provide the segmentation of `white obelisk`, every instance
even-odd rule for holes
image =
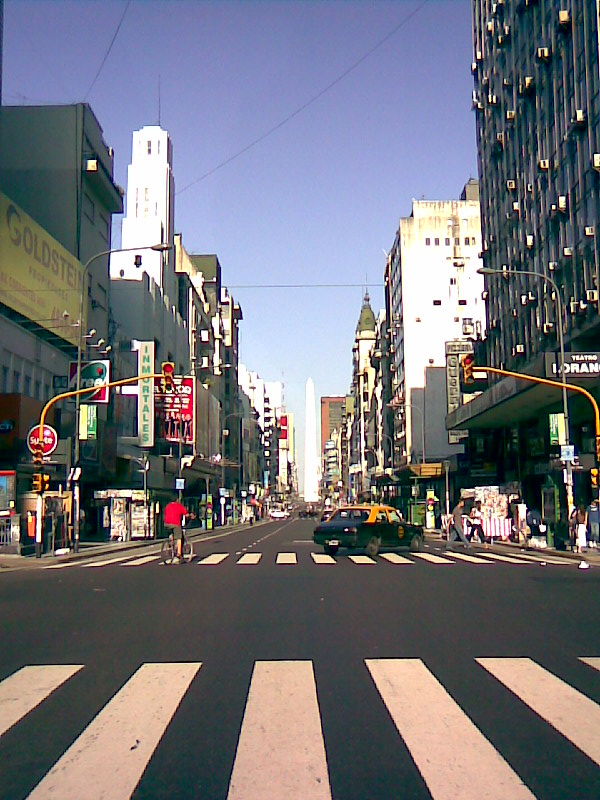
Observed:
[[[311,377],[306,383],[305,434],[305,465],[304,488],[304,498],[306,502],[315,502],[319,500],[318,485],[317,435],[316,426],[316,408],[314,383]]]

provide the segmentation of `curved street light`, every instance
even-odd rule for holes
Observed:
[[[497,269],[482,267],[476,271],[483,275],[497,274],[507,278],[522,275],[534,276],[541,278],[551,285],[554,291],[558,320],[558,335],[560,355],[560,379],[563,383],[562,390],[563,413],[565,422],[565,444],[570,445],[570,430],[568,408],[567,390],[565,384],[566,380],[565,369],[565,356],[563,326],[563,304],[558,286],[553,279],[541,272],[530,270],[521,270]],[[567,498],[568,514],[570,518],[573,506],[573,491],[572,468],[571,462],[567,461],[565,473],[565,486]]]

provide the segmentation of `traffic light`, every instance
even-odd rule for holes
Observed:
[[[461,359],[462,375],[464,384],[472,384],[474,381],[473,372],[474,366],[474,356],[471,354],[464,354]]]
[[[599,472],[598,468],[592,468],[590,471],[591,485],[594,489],[598,487]]]
[[[43,473],[34,473],[32,477],[32,490],[38,493],[43,493],[48,491],[50,482],[50,475]]]
[[[163,392],[172,392],[174,389],[174,376],[175,364],[172,362],[162,362],[161,366],[162,376],[161,380]]]
[[[32,446],[33,450],[33,462],[36,467],[41,467],[43,463],[43,455],[44,447],[43,442],[38,439],[36,439]]]

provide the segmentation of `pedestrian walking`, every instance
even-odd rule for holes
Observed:
[[[477,535],[481,543],[485,545],[485,537],[483,529],[483,513],[481,509],[481,501],[476,501],[473,506],[469,515],[468,521],[469,523],[469,534],[467,538],[472,541],[474,536]]]
[[[587,548],[587,534],[588,514],[582,503],[577,507],[576,514],[576,552],[582,553],[585,548]]]
[[[589,542],[590,547],[597,549],[600,538],[600,508],[597,501],[593,500],[589,505],[587,509]]]
[[[449,535],[447,545],[447,549],[452,549],[452,542],[459,538],[468,549],[470,547],[470,543],[465,536],[463,530],[463,526],[464,500],[461,498],[455,506],[452,512],[452,518],[449,530]]]

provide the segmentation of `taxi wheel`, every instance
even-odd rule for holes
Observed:
[[[423,536],[420,534],[416,534],[412,539],[410,543],[410,550],[414,552],[423,551]]]
[[[336,545],[324,545],[324,550],[325,554],[332,556],[335,556],[338,550],[338,546]]]
[[[365,550],[366,555],[373,557],[377,555],[379,551],[380,542],[377,536],[373,536],[366,545]]]

